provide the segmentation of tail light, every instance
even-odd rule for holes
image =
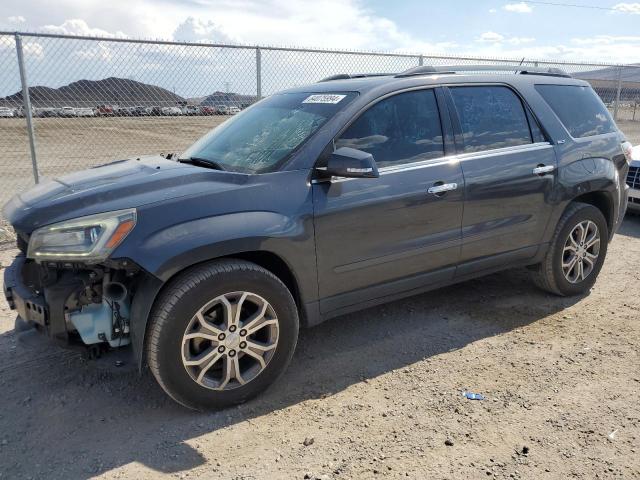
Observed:
[[[626,141],[621,144],[622,151],[625,157],[628,164],[630,164],[633,158],[633,146],[630,142]]]

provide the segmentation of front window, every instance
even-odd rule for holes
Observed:
[[[438,107],[433,89],[427,89],[401,93],[385,99],[377,103],[370,108],[355,121],[348,128],[335,143],[336,148],[349,147],[365,151],[372,154],[378,166],[382,167],[399,165],[443,157],[444,147]]]
[[[249,109],[238,114],[204,136],[181,155],[181,159],[191,159],[214,164],[225,170],[246,173],[262,173],[277,170],[295,150],[299,147],[324,124],[356,96],[355,92],[333,92],[324,94],[304,93],[277,94],[263,100]]]

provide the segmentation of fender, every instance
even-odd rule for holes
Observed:
[[[596,157],[582,159],[561,166],[558,171],[557,182],[553,200],[554,206],[544,237],[544,242],[550,242],[560,218],[570,203],[581,197],[589,198],[589,194],[596,194],[606,201],[594,205],[604,209],[603,213],[607,219],[610,230],[610,237],[614,234],[613,230],[620,207],[620,197],[617,193],[620,188],[618,174],[614,162],[605,158]],[[594,202],[587,200],[587,204]]]
[[[297,284],[301,307],[305,308],[307,302],[317,300],[317,278],[315,274],[315,249],[313,245],[313,236],[309,237],[309,229],[313,230],[312,217],[302,216],[294,219],[274,212],[254,211],[200,218],[161,229],[148,236],[127,256],[142,268],[146,277],[133,297],[131,331],[133,353],[138,366],[142,367],[145,336],[148,318],[156,298],[162,289],[173,276],[194,265],[214,259],[258,251],[271,253],[279,257],[287,264]]]

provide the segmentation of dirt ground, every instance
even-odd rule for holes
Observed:
[[[168,478],[249,479],[360,479],[367,478],[640,479],[640,295],[640,217],[628,217],[611,245],[605,266],[591,294],[582,298],[558,298],[534,289],[523,269],[509,271],[340,318],[302,332],[297,353],[286,375],[264,395],[242,406],[206,415],[187,411],[167,398],[147,371],[141,378],[134,372],[101,369],[70,352],[51,347],[40,350],[18,342],[12,328],[14,315],[0,302],[0,479]],[[483,393],[484,401],[466,400],[462,391]],[[0,251],[2,266],[10,263],[13,250]]]
[[[34,128],[36,135],[36,150],[40,175],[46,177],[54,177],[66,173],[137,155],[181,152],[207,132],[225,120],[227,116],[177,117],[155,117],[44,118],[34,118]],[[21,118],[2,118],[0,122],[0,150],[3,154],[0,160],[0,206],[15,194],[33,185],[33,173],[29,150],[25,120]]]

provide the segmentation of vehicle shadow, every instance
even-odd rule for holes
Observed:
[[[135,372],[123,373],[98,370],[75,354],[53,349],[35,354],[18,345],[12,331],[0,336],[0,424],[0,472],[6,477],[88,478],[136,461],[164,473],[190,470],[207,462],[224,462],[224,450],[220,450],[220,458],[204,458],[191,444],[202,435],[309,400],[330,396],[353,385],[439,354],[462,348],[472,342],[526,326],[578,302],[580,298],[559,298],[537,290],[531,285],[526,270],[512,270],[331,320],[315,328],[301,332],[297,352],[289,369],[279,382],[257,399],[225,411],[204,414],[188,411],[166,397],[148,372],[141,379]]]
[[[640,238],[640,214],[627,213],[625,217],[624,221],[621,226],[617,233],[619,235],[628,236],[638,238]]]

